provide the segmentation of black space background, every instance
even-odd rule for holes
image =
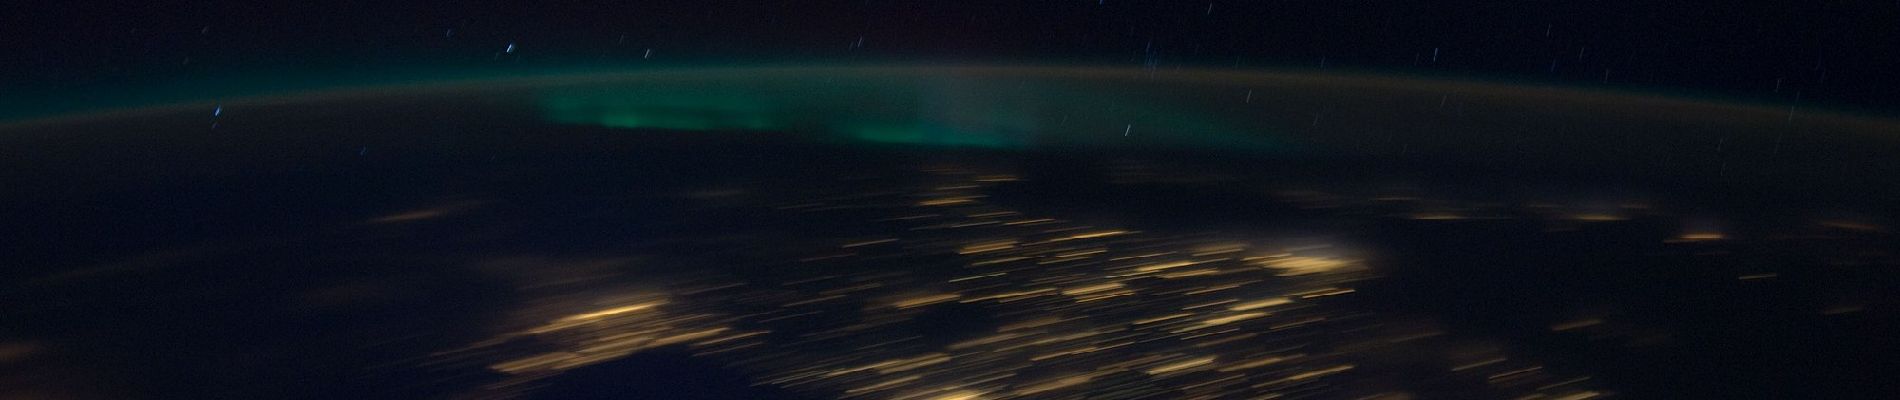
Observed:
[[[1544,1],[1068,0],[550,1],[528,2],[421,1],[27,1],[0,6],[0,87],[93,90],[164,81],[215,80],[225,76],[293,71],[317,74],[390,68],[519,68],[660,63],[679,65],[809,64],[855,63],[1075,64],[1165,68],[1187,67],[1324,68],[1584,86],[1609,86],[1779,102],[1821,103],[1893,113],[1900,97],[1900,1]],[[516,54],[496,57],[511,41],[519,46]]]

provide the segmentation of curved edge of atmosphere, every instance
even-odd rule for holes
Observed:
[[[1452,92],[1549,101],[1557,100],[1602,104],[1617,103],[1659,108],[1694,107],[1739,112],[1783,113],[1794,105],[1695,97],[1678,94],[1558,85],[1514,84],[1500,81],[1464,78],[1435,78],[1410,75],[1287,69],[1187,69],[1154,71],[1137,68],[1092,66],[999,66],[995,65],[925,66],[895,65],[813,66],[809,65],[698,67],[628,70],[552,70],[502,75],[460,75],[449,78],[402,83],[347,83],[279,93],[243,93],[219,99],[211,95],[165,103],[93,107],[0,118],[0,130],[15,130],[101,119],[126,118],[212,108],[222,103],[289,104],[358,98],[390,93],[461,92],[471,90],[503,90],[596,83],[630,82],[662,78],[705,79],[741,73],[750,78],[818,74],[858,75],[873,74],[964,77],[994,75],[1051,78],[1247,85],[1305,85],[1360,89],[1383,88]],[[1866,128],[1900,124],[1900,118],[1817,107],[1801,109],[1809,115],[1820,115],[1844,124]]]

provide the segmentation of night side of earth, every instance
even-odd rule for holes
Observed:
[[[1323,71],[1015,66],[782,66],[635,70],[362,86],[80,112],[0,124],[0,389],[0,398],[71,399],[150,398],[1152,399],[1325,399],[1878,398],[1900,394],[1893,371],[1900,366],[1900,239],[1900,119],[1778,103],[1747,103],[1620,91]]]

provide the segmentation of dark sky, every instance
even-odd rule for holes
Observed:
[[[588,65],[724,65],[762,63],[825,64],[859,62],[1010,64],[1041,63],[1175,67],[1322,68],[1506,80],[1545,84],[1606,85],[1772,101],[1817,102],[1894,111],[1900,106],[1900,1],[1661,1],[1121,0],[561,1],[516,2],[430,1],[103,1],[58,2],[31,0],[2,7],[0,84],[43,92],[128,87],[154,82],[191,82],[294,71],[306,76],[392,69],[543,68]]]

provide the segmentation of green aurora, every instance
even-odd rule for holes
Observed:
[[[814,134],[827,140],[852,143],[1014,149],[1042,146],[1096,146],[1126,144],[1276,150],[1285,145],[1227,115],[1177,107],[1142,96],[1102,96],[1103,90],[1060,80],[1000,80],[951,77],[859,77],[814,75],[810,76],[741,76],[718,80],[637,80],[594,85],[557,87],[541,90],[534,99],[541,114],[549,122],[625,129],[711,132],[786,131]],[[1099,140],[1113,135],[1131,138],[1120,141]]]

